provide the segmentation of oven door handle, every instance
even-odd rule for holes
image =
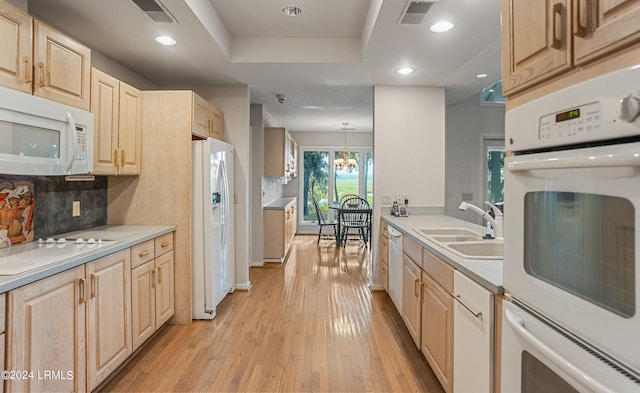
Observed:
[[[572,377],[594,392],[613,393],[617,393],[612,390],[580,369],[557,353],[541,341],[525,328],[525,322],[509,309],[505,309],[505,316],[508,323],[514,330],[517,334],[527,342],[558,367]]]
[[[612,167],[640,167],[640,155],[636,153],[632,154],[605,154],[591,155],[583,157],[571,157],[561,158],[556,156],[544,159],[532,159],[512,160],[506,164],[508,170],[512,172],[546,169],[560,169],[583,168]]]

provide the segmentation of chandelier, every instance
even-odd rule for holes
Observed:
[[[344,150],[342,154],[342,158],[334,159],[334,165],[337,170],[345,169],[350,172],[357,164],[356,160],[353,158],[348,158],[347,151],[347,135],[346,131],[349,129],[347,127],[349,123],[345,122],[341,124],[343,124],[343,128],[345,141],[345,145]]]

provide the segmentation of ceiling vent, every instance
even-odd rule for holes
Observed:
[[[156,0],[132,0],[145,14],[155,22],[172,23],[177,23],[177,21],[174,17],[163,4]]]
[[[433,4],[439,0],[415,1],[409,0],[403,10],[398,21],[398,24],[403,25],[417,25],[422,23],[427,13]]]

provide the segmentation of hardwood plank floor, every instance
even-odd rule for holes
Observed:
[[[195,321],[190,325],[166,327],[121,371],[102,388],[103,392],[380,392],[444,392],[426,361],[414,344],[399,314],[385,292],[372,292],[368,289],[370,256],[367,249],[355,243],[338,249],[332,241],[323,241],[316,247],[316,236],[295,236],[290,256],[285,264],[268,264],[262,268],[251,268],[250,277],[253,287],[250,292],[236,292],[226,297],[218,307],[215,319],[210,321]]]

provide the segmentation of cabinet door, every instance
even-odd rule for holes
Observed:
[[[386,292],[389,293],[389,269],[388,265],[385,261],[381,261],[380,274],[380,278],[381,284]]]
[[[39,96],[86,110],[90,108],[90,70],[91,64],[90,49],[72,40],[64,35],[40,22],[35,19],[34,24],[34,56],[35,72],[33,94]]]
[[[280,210],[264,209],[263,213],[264,217],[264,259],[281,259],[284,257],[286,250],[286,244],[285,240],[286,236],[286,229],[285,210]]]
[[[210,123],[209,118],[209,104],[206,100],[194,93],[193,98],[192,129],[193,128],[192,132],[200,136],[205,138],[209,136]]]
[[[458,271],[455,271],[454,280],[455,295],[457,300],[454,304],[454,386],[456,391],[465,392],[489,393],[493,391],[492,384],[494,370],[493,365],[493,339],[494,335],[493,322],[493,295],[488,291]]]
[[[155,332],[155,328],[156,317],[155,312],[156,308],[155,301],[155,277],[156,271],[154,267],[154,261],[152,260],[131,270],[131,284],[132,292],[131,296],[132,308],[132,339],[134,351]]]
[[[424,272],[422,278],[423,279],[424,295],[422,307],[422,351],[435,374],[438,379],[447,393],[451,393],[453,386],[452,380],[453,370],[453,300],[450,294],[445,291]]]
[[[32,90],[32,75],[33,71],[32,58],[32,29],[33,19],[27,14],[7,3],[3,1],[0,4],[0,85],[25,92],[31,94]]]
[[[87,264],[86,269],[89,290],[87,327],[88,363],[89,390],[92,390],[122,363],[132,352],[131,325],[131,287],[130,282],[131,272],[129,250],[127,249]]]
[[[421,342],[421,289],[420,291],[421,272],[417,265],[403,253],[402,281],[403,282],[402,297],[402,317],[417,347],[420,348]]]
[[[92,173],[97,174],[116,174],[116,162],[118,143],[118,106],[120,91],[120,85],[118,80],[105,73],[93,68],[91,82],[92,86],[91,93],[91,111],[94,115],[94,165]]]
[[[285,176],[285,169],[287,165],[286,158],[287,145],[286,140],[286,130],[283,128],[270,128],[268,127],[264,129],[264,176],[273,177],[281,177]]]
[[[119,107],[119,119],[118,124],[119,134],[119,148],[121,152],[120,159],[120,163],[118,173],[128,175],[140,174],[141,158],[141,139],[142,99],[142,95],[140,91],[124,83],[120,82]]]
[[[156,329],[158,328],[172,317],[174,313],[174,252],[168,252],[155,259],[156,271],[155,303],[156,307]]]
[[[33,371],[35,378],[8,380],[8,390],[12,392],[85,392],[86,387],[85,305],[87,298],[87,289],[84,266],[80,266],[9,292],[10,318],[9,325],[10,339],[8,343],[7,369]],[[38,378],[36,373],[42,373],[46,370],[53,370],[62,372],[55,378]]]
[[[558,74],[571,67],[570,16],[570,10],[567,6],[570,0],[553,0],[541,1],[519,0],[502,0],[502,47],[503,59],[502,70],[503,76],[503,91],[505,95],[520,90]]]
[[[581,64],[629,45],[640,40],[640,2],[636,0],[575,0],[573,4],[574,42],[574,60],[576,64]]]
[[[212,105],[210,105],[209,108],[210,133],[209,136],[218,140],[222,140],[223,136],[223,113],[219,109]]]

